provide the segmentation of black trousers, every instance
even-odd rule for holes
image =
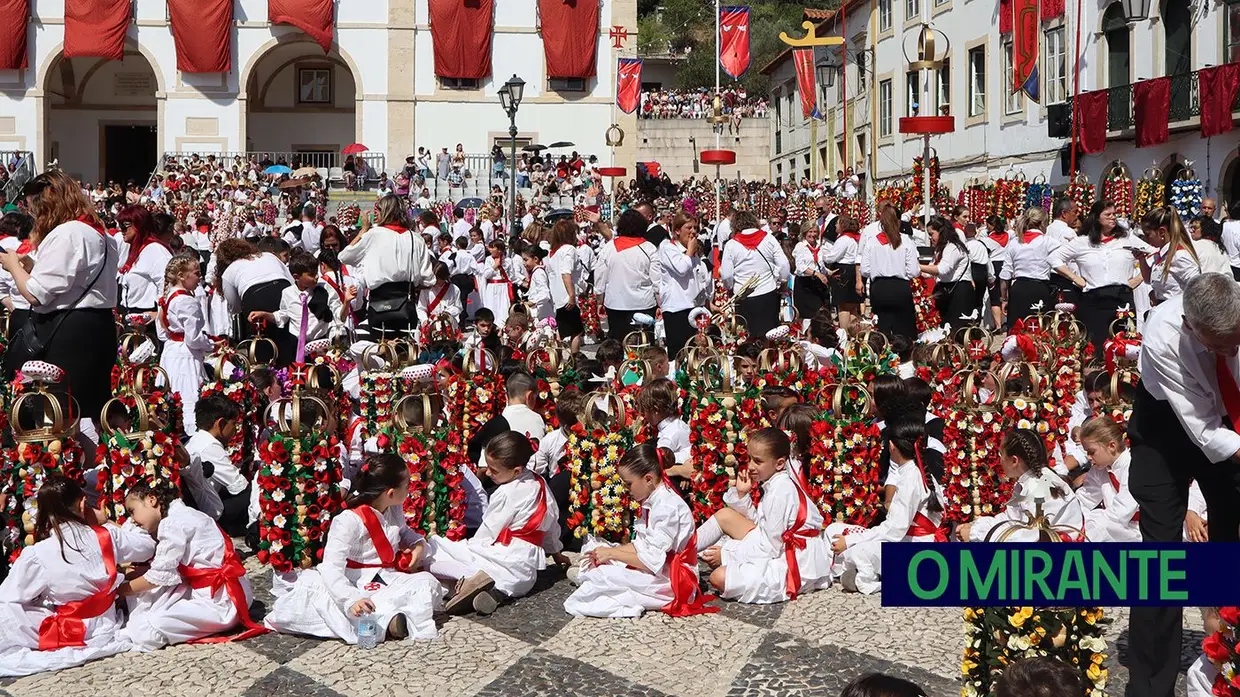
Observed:
[[[1132,461],[1129,483],[1131,491],[1140,506],[1140,528],[1144,542],[1180,542],[1188,504],[1188,492],[1192,480],[1196,479],[1207,503],[1209,541],[1214,542],[1240,542],[1240,464],[1230,461],[1211,463],[1184,430],[1169,403],[1154,398],[1141,382],[1137,387],[1128,433],[1132,446]],[[1179,670],[1182,638],[1182,607],[1133,607],[1130,614],[1129,647],[1129,681],[1125,694],[1129,697],[1172,697]]]
[[[1077,310],[1077,315],[1085,326],[1090,340],[1094,345],[1097,355],[1102,355],[1105,343],[1110,337],[1110,328],[1116,317],[1117,310],[1124,305],[1134,308],[1133,290],[1128,285],[1109,285],[1082,293]]]
[[[249,321],[249,314],[253,311],[275,312],[279,310],[283,289],[291,285],[287,280],[279,279],[249,287],[242,295],[241,311],[235,320],[240,323],[238,336],[243,340],[260,336],[266,336],[276,343],[277,353],[272,362],[276,367],[284,367],[290,365],[295,357],[297,339],[286,330],[277,326],[268,326],[260,332],[255,330]],[[260,355],[260,359],[268,358]]]
[[[476,286],[475,276],[471,274],[459,274],[451,276],[451,283],[459,289],[462,305],[462,310],[458,319],[458,325],[463,326],[469,315],[468,301]]]
[[[696,331],[691,325],[688,318],[691,308],[676,312],[663,311],[664,328],[666,335],[666,346],[669,357],[673,360],[693,336]]]
[[[872,310],[878,317],[878,329],[890,339],[900,335],[915,341],[917,335],[916,318],[911,287],[909,280],[893,277],[880,277],[872,279],[870,286],[870,301]]]
[[[223,505],[223,511],[218,523],[225,533],[233,537],[243,537],[246,533],[246,529],[248,525],[248,510],[251,494],[252,482],[241,492],[235,495],[231,495],[222,490],[220,494]]]
[[[607,338],[622,341],[629,334],[638,328],[633,322],[634,315],[640,312],[655,317],[656,307],[644,310],[619,310],[606,308],[606,314],[608,322],[608,331]]]

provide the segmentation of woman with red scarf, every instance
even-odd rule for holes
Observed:
[[[817,223],[813,220],[802,222],[800,230],[800,240],[793,249],[792,255],[796,277],[793,292],[794,305],[801,319],[812,319],[828,301],[829,297],[827,269],[825,259],[830,249],[830,243],[823,244],[822,233]],[[826,225],[834,223],[837,218]]]
[[[820,260],[830,271],[830,296],[838,311],[838,326],[851,332],[854,318],[860,317],[860,310],[864,297],[858,290],[857,279],[858,250],[860,239],[860,225],[857,219],[849,215],[842,215],[834,219],[835,237],[831,236],[831,222],[825,226],[824,238],[832,241],[830,248],[820,253]]]
[[[434,284],[435,279],[430,256],[421,235],[411,232],[404,204],[397,196],[389,195],[377,201],[374,226],[369,224],[369,216],[364,218],[361,231],[347,247],[340,251],[338,258],[341,263],[362,269],[369,293],[367,319],[371,332],[389,335],[408,332],[410,337],[418,324],[416,308],[420,288]]]
[[[153,321],[147,325],[153,334],[153,322],[160,297],[164,272],[172,255],[171,249],[161,241],[154,217],[149,210],[141,206],[128,206],[117,215],[117,223],[123,236],[126,252],[119,270],[119,282],[121,290],[120,304],[124,315],[143,314]]]
[[[748,293],[737,301],[737,314],[744,319],[749,336],[757,338],[765,337],[766,333],[780,324],[780,301],[791,272],[788,258],[775,236],[758,227],[758,218],[751,211],[739,211],[733,215],[733,228],[736,232],[723,248],[720,266],[720,280],[734,294],[747,285],[751,288]]]
[[[894,206],[885,206],[879,215],[880,233],[868,243],[862,246],[860,256],[860,270],[863,277],[870,279],[871,310],[877,315],[878,329],[890,338],[901,335],[913,341],[917,337],[916,316],[913,301],[911,282],[920,272],[917,247],[911,236],[902,234],[898,212]]]
[[[1050,256],[1060,245],[1059,241],[1045,233],[1047,222],[1046,213],[1040,208],[1035,207],[1027,210],[1016,223],[1016,231],[1006,245],[1008,261],[1000,272],[1007,326],[1010,331],[1015,322],[1042,311],[1046,312],[1052,309],[1052,296]]]
[[[639,312],[655,316],[657,304],[657,291],[662,275],[661,265],[656,256],[657,249],[644,237],[649,223],[636,209],[629,209],[621,215],[617,225],[618,235],[601,247],[594,263],[595,287],[601,295],[607,316],[609,337],[620,341],[637,327],[633,323],[633,316]]]
[[[52,171],[31,179],[23,192],[36,221],[30,240],[34,248],[29,254],[0,253],[0,264],[12,275],[15,286],[31,306],[30,322],[9,346],[15,366],[36,358],[57,365],[68,375],[57,387],[72,395],[82,414],[94,419],[111,395],[111,369],[116,357],[117,337],[113,312],[117,302],[117,276],[118,252],[77,181],[60,171]]]

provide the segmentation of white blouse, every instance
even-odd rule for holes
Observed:
[[[613,240],[604,245],[599,251],[594,262],[595,288],[602,294],[604,306],[609,309],[621,311],[642,311],[657,306],[657,289],[661,286],[662,267],[656,255],[656,248],[647,241],[619,252]]]
[[[532,308],[534,321],[542,320],[554,316],[555,306],[552,299],[552,289],[555,285],[546,267],[541,265],[529,273],[529,286],[526,297]],[[562,279],[556,279],[562,291],[564,290]]]
[[[73,522],[60,524],[56,532],[22,551],[0,588],[0,603],[12,603],[26,606],[28,618],[34,612],[50,615],[53,607],[88,598],[105,586],[108,577],[98,539],[89,527]],[[155,552],[155,542],[144,531],[128,522],[123,528],[109,523],[105,527],[110,536],[117,565],[148,561]],[[112,589],[119,587],[125,581],[123,572],[117,574]],[[115,610],[110,606],[104,615],[114,617]]]
[[[910,280],[917,277],[920,272],[917,246],[910,235],[902,235],[900,248],[894,248],[888,243],[880,243],[877,239],[869,244],[861,246],[860,263],[862,276],[868,278],[877,278],[890,277]]]
[[[1044,281],[1049,280],[1051,271],[1050,256],[1059,246],[1059,242],[1053,237],[1047,234],[1039,234],[1028,242],[1023,242],[1019,234],[1013,234],[1006,248],[1008,259],[1000,273],[1000,279],[1008,281],[1024,278]]]
[[[1052,253],[1050,260],[1052,268],[1075,264],[1079,274],[1086,282],[1084,290],[1088,291],[1108,286],[1125,285],[1135,276],[1136,262],[1131,249],[1144,243],[1128,238],[1117,238],[1096,246],[1091,244],[1087,236],[1080,236],[1061,246]]]
[[[127,308],[149,309],[155,308],[162,291],[165,270],[172,257],[171,251],[160,243],[151,243],[141,250],[132,268],[121,277],[121,284],[125,290],[121,305]]]
[[[354,603],[368,596],[367,592],[355,586],[355,580],[369,573],[395,573],[388,570],[376,568],[347,569],[347,563],[351,560],[360,564],[377,566],[381,561],[365,524],[357,512],[350,509],[337,515],[330,523],[321,563],[316,567],[329,593],[342,610],[347,611]],[[425,538],[409,528],[401,506],[395,505],[388,508],[384,513],[374,512],[393,551],[398,555],[402,549],[411,548]]]
[[[790,266],[786,255],[774,235],[766,234],[755,249],[751,250],[734,238],[724,246],[720,266],[720,278],[726,287],[734,291],[753,278],[758,279],[750,297],[767,294],[784,286],[790,275]]]
[[[26,290],[38,300],[32,309],[37,313],[49,313],[74,307],[78,309],[110,309],[116,307],[118,294],[117,272],[119,255],[115,243],[108,237],[86,223],[74,220],[59,225],[52,229],[31,255],[34,262]],[[90,285],[97,273],[99,277]]]
[[[920,471],[915,461],[911,460],[903,464],[899,464],[891,460],[886,483],[895,487],[890,508],[883,522],[876,526],[845,534],[845,540],[848,546],[874,541],[885,542],[896,542],[905,540],[917,514],[920,513],[937,526],[941,520],[941,512],[929,512],[930,490],[922,480]],[[932,479],[930,486],[935,485]]]
[[[555,309],[565,308],[568,301],[568,292],[563,279],[564,274],[570,276],[570,281],[576,288],[576,263],[577,251],[576,247],[570,244],[565,244],[556,249],[546,258],[545,267],[549,276],[549,281],[551,297]]]
[[[360,242],[346,246],[339,254],[338,259],[343,263],[362,267],[367,289],[373,289],[388,283],[410,283],[415,286],[428,286],[435,281],[432,264],[432,257],[420,235],[407,231],[399,232],[379,225],[362,234]]]
[[[225,269],[223,276],[223,294],[230,308],[235,312],[240,311],[242,298],[251,287],[283,279],[292,284],[293,279],[286,266],[277,256],[264,252],[255,257],[236,260]]]
[[[940,257],[936,264],[938,272],[936,276],[938,281],[948,283],[958,282],[967,278],[971,278],[970,274],[971,270],[969,255],[954,244],[948,243],[943,249]]]
[[[817,273],[825,273],[826,266],[823,260],[830,248],[824,249],[820,247],[812,247],[805,241],[801,241],[793,249],[793,260],[796,276],[811,276]]]
[[[206,323],[201,303],[195,295],[182,293],[168,302],[166,310],[162,314],[166,319],[168,326],[166,330],[162,322],[157,322],[157,336],[164,341],[168,341],[168,331],[183,334],[183,343],[190,351],[204,356],[212,350],[212,342],[208,337],[205,329]]]
[[[691,257],[686,253],[686,249],[677,242],[669,239],[664,241],[659,245],[657,255],[662,271],[659,294],[661,308],[666,312],[680,312],[696,306],[708,279],[702,260],[698,257]]]
[[[1177,249],[1175,253],[1168,258],[1169,245],[1165,245],[1149,257],[1150,271],[1150,283],[1155,301],[1162,302],[1174,295],[1181,294],[1190,280],[1202,273],[1199,263],[1186,249]]]
[[[632,543],[641,563],[656,576],[668,577],[670,569],[665,568],[669,555],[683,551],[689,543],[696,530],[690,508],[682,499],[665,484],[660,484],[641,505],[638,515],[634,517]]]
[[[219,568],[224,564],[225,544],[223,534],[215,521],[205,513],[192,509],[177,499],[170,504],[167,514],[159,524],[154,556],[145,575],[146,580],[157,586],[176,586],[183,582],[178,566],[183,564],[195,568]]]
[[[459,316],[463,308],[460,290],[453,284],[448,282],[441,285],[437,282],[434,287],[421,289],[418,298],[416,310],[420,325],[432,320],[430,306],[442,289],[443,295],[434,309],[434,318],[446,314],[455,321]]]
[[[559,511],[554,497],[540,476],[527,469],[515,479],[496,488],[490,495],[482,521],[472,540],[484,543],[494,543],[503,529],[520,530],[530,521],[536,510],[540,490],[544,491],[546,510],[539,529],[543,534],[543,549],[549,553],[558,553],[562,548],[558,521]]]
[[[762,558],[771,559],[783,556],[785,549],[783,536],[795,523],[801,503],[801,496],[805,496],[794,481],[788,469],[778,471],[762,485],[762,495],[759,505],[755,509],[749,496],[740,497],[735,488],[729,489],[724,498],[725,504],[744,515],[755,523],[756,529],[745,537],[746,550],[754,552]],[[806,505],[806,518],[800,529],[819,531],[824,527],[823,517],[811,499]],[[755,538],[751,543],[749,537]]]
[[[856,264],[859,244],[858,240],[848,235],[840,234],[825,254],[820,252],[820,263],[825,267],[834,264]]]
[[[1193,241],[1194,249],[1200,263],[1201,273],[1217,273],[1228,274],[1232,273],[1229,258],[1224,248],[1207,238]]]

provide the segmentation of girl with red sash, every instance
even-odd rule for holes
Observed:
[[[291,587],[274,587],[275,602],[265,621],[267,627],[280,632],[339,639],[349,644],[357,644],[356,618],[372,613],[388,639],[434,639],[438,633],[432,617],[442,604],[443,588],[431,574],[416,571],[422,564],[425,539],[408,527],[402,508],[409,491],[409,472],[403,460],[395,454],[370,455],[352,484],[345,510],[331,521],[321,563],[317,567],[300,572]]]
[[[584,554],[580,567],[569,572],[579,587],[564,603],[565,610],[575,616],[633,618],[651,610],[659,610],[676,617],[717,612],[717,607],[706,605],[715,598],[700,593],[697,566],[697,547],[691,510],[664,475],[663,463],[672,463],[671,452],[648,443],[631,448],[618,464],[618,472],[630,494],[641,506],[633,521],[632,541],[622,546],[590,538],[582,548]]]
[[[211,517],[184,504],[171,486],[143,481],[131,488],[124,502],[133,522],[156,539],[155,554],[146,573],[123,584],[119,594],[126,597],[130,618],[119,634],[140,651],[150,651],[178,643],[213,643],[250,638],[268,631],[252,619],[249,612],[253,592],[232,542]],[[207,638],[241,624],[241,632],[230,636]]]
[[[1077,494],[1085,511],[1085,531],[1087,539],[1092,542],[1140,542],[1142,538],[1139,526],[1139,506],[1129,487],[1132,458],[1123,426],[1106,414],[1089,419],[1080,428],[1080,442],[1089,457],[1092,466]]]
[[[939,480],[942,473],[942,461],[940,453],[927,449],[924,414],[917,409],[889,417],[884,433],[889,443],[890,461],[887,483],[895,488],[886,517],[880,524],[869,528],[834,522],[827,527],[824,535],[831,543],[834,554],[833,575],[842,578],[844,589],[854,589],[869,595],[881,591],[881,547],[883,542],[946,542],[949,536],[941,518],[943,511]]]
[[[0,676],[13,677],[67,668],[130,650],[132,645],[121,635],[121,618],[115,607],[116,592],[124,579],[117,566],[149,560],[156,546],[147,534],[136,528],[99,523],[102,517],[87,507],[84,493],[77,483],[60,475],[49,475],[37,493],[38,514],[35,526],[36,543],[24,549],[0,587]]]
[[[831,553],[825,539],[820,536],[824,518],[808,494],[801,473],[790,466],[791,445],[789,437],[780,429],[766,428],[750,435],[748,441],[750,462],[747,470],[738,470],[735,482],[723,499],[727,505],[700,526],[697,532],[697,547],[704,560],[714,568],[709,581],[726,598],[748,603],[768,604],[796,598],[798,594],[824,588],[830,584]],[[762,485],[761,501],[755,507],[751,495],[753,484]]]
[[[1069,484],[1051,470],[1043,440],[1035,431],[1028,429],[1012,429],[1006,433],[1000,447],[999,462],[1006,477],[1015,483],[1007,505],[998,515],[981,517],[956,527],[955,536],[962,541],[971,542],[991,541],[993,537],[1009,532],[1005,542],[1039,542],[1040,534],[1037,530],[1011,529],[1011,523],[1026,523],[1036,512],[1041,498],[1041,510],[1048,524],[1063,530],[1071,529],[1082,532],[1061,534],[1062,541],[1082,541],[1085,521],[1081,503]]]
[[[487,590],[493,586],[495,591],[509,597],[522,597],[534,587],[538,572],[547,568],[546,557],[561,552],[558,506],[547,485],[527,467],[535,451],[529,439],[519,432],[509,431],[493,438],[486,446],[483,456],[487,474],[498,487],[490,494],[479,530],[468,540],[454,541],[438,536],[429,537],[428,570],[438,578],[457,583],[457,591],[447,605],[448,612],[473,608],[482,614],[495,610],[496,600]]]
[[[488,247],[490,255],[477,265],[478,290],[482,306],[491,310],[497,324],[501,325],[506,321],[510,308],[516,297],[516,280],[525,276],[525,270],[520,261],[507,256],[507,245],[501,240],[493,240]]]
[[[185,433],[195,433],[194,409],[205,375],[204,360],[214,344],[206,332],[206,321],[201,304],[195,295],[200,279],[200,264],[192,256],[178,255],[170,260],[164,274],[165,295],[159,299],[156,326],[159,338],[165,342],[159,365],[168,375],[171,389],[182,398]]]
[[[463,309],[463,303],[460,290],[452,283],[447,265],[441,261],[434,261],[433,265],[435,277],[435,283],[431,287],[421,289],[417,304],[417,313],[420,326],[424,326],[432,320],[446,314],[456,323]]]

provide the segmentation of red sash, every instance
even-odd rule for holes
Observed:
[[[56,608],[54,614],[44,619],[40,625],[38,651],[49,651],[72,647],[84,647],[86,634],[85,620],[99,617],[112,607],[116,597],[114,588],[117,575],[114,547],[109,532],[103,527],[91,526],[100,546],[103,561],[108,578],[103,587],[84,599],[67,603]]]
[[[380,226],[398,233],[396,234],[403,234],[408,232],[408,230],[401,226],[393,224],[389,224]]]
[[[743,246],[752,251],[756,250],[757,248],[765,238],[767,233],[761,229],[757,229],[752,232],[744,232],[735,234],[733,239],[738,242]]]
[[[185,336],[183,332],[175,332],[170,330],[167,318],[167,309],[171,302],[178,297],[191,295],[188,291],[182,288],[178,288],[166,298],[159,299],[159,321],[164,330],[169,340],[177,342],[184,342]]]
[[[946,528],[941,526],[935,526],[927,516],[919,512],[914,515],[912,524],[908,529],[906,535],[909,537],[933,536],[935,542],[947,542],[948,540]]]
[[[1113,488],[1116,493],[1120,493],[1120,484],[1118,479],[1113,472],[1108,471],[1108,477]],[[1131,522],[1139,522],[1140,518],[1140,514],[1139,510],[1131,518]]]
[[[444,283],[443,287],[437,292],[435,296],[429,304],[427,312],[429,318],[434,318],[434,311],[443,299],[450,285],[449,283]]]
[[[354,318],[354,314],[350,302],[345,299],[345,295],[341,286],[337,284],[330,274],[320,274],[320,277],[334,290],[350,318]],[[342,265],[341,270],[343,275],[348,275]]]
[[[501,277],[498,279],[491,279],[487,282],[494,284],[503,283],[508,284],[508,294],[510,303],[515,301],[515,290],[511,281],[508,276],[503,262],[501,261],[498,266],[497,270]]]
[[[362,417],[357,417],[351,422],[347,428],[346,433],[347,438],[345,444],[346,448],[350,447],[354,437],[361,426],[364,425],[365,421]]]
[[[539,481],[539,492],[534,511],[523,527],[514,531],[511,527],[501,530],[498,534],[496,540],[497,544],[509,546],[514,539],[522,540],[538,547],[542,547],[544,535],[541,527],[547,511],[546,494],[546,487]]]
[[[179,565],[178,571],[187,584],[194,589],[210,588],[213,595],[223,587],[236,610],[239,623],[245,628],[242,632],[232,635],[205,637],[187,642],[193,644],[212,644],[243,640],[267,633],[272,631],[253,621],[250,615],[248,602],[240,580],[245,577],[245,570],[228,535],[220,530],[224,543],[224,558],[221,566],[217,568],[204,568]]]
[[[807,548],[806,538],[819,537],[821,530],[802,530],[807,518],[808,508],[808,497],[802,490],[797,477],[794,473],[791,477],[799,497],[797,514],[792,526],[783,533],[782,537],[785,547],[785,555],[787,568],[785,582],[786,591],[790,600],[794,600],[798,595],[802,582],[796,552]]]
[[[1009,234],[1005,232],[1001,233],[991,233],[989,236],[999,244],[1005,247],[1008,245],[1009,239]]]
[[[646,241],[645,238],[641,237],[622,236],[612,239],[617,252],[622,252],[633,247],[639,246]]]
[[[1226,357],[1216,354],[1215,358],[1217,375],[1222,400],[1233,428],[1240,428],[1236,425],[1240,423],[1240,391],[1227,363]]]
[[[372,543],[380,560],[380,564],[366,564],[349,559],[346,564],[346,568],[354,569],[383,568],[406,572],[410,570],[412,558],[412,554],[402,553],[399,558],[385,534],[378,516],[372,507],[365,504],[352,509],[362,520],[366,528]]]
[[[684,549],[679,552],[672,551],[667,554],[666,561],[667,571],[674,598],[660,610],[671,617],[683,617],[720,612],[720,607],[707,605],[717,599],[714,595],[700,593],[698,570],[698,560],[696,546],[696,531],[690,537]],[[664,473],[662,484],[675,494],[677,488]],[[647,510],[643,509],[641,514],[645,516]]]

